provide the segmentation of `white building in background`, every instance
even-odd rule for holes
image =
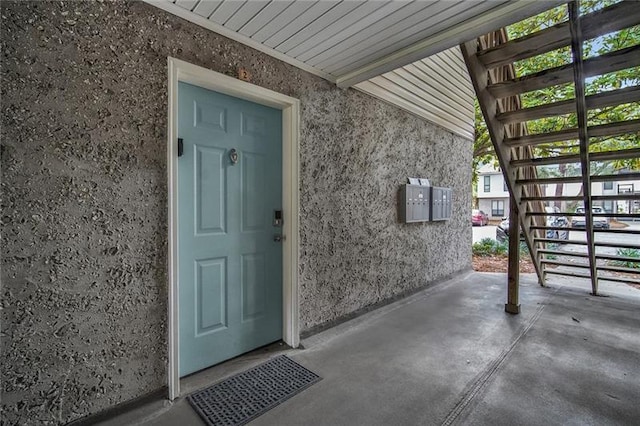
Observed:
[[[489,164],[485,164],[479,168],[478,175],[477,188],[476,192],[478,201],[478,208],[486,213],[490,219],[499,219],[508,215],[509,209],[509,192],[501,171],[499,168],[495,168]]]
[[[509,209],[509,192],[501,171],[488,163],[479,168],[476,192],[478,201],[478,208],[488,214],[491,219],[499,219],[508,215]],[[592,182],[592,195],[613,195],[621,193],[640,193],[640,180],[620,180],[622,181]],[[625,200],[605,200],[593,202],[602,207],[606,212],[617,213],[636,213],[640,211],[640,202]],[[576,196],[582,193],[582,183],[564,183],[562,190],[562,196]],[[542,185],[544,196],[556,196],[556,184]],[[564,202],[559,208],[563,211],[571,210],[572,205],[581,205],[580,201]]]

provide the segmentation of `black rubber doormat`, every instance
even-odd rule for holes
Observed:
[[[281,355],[253,368],[224,380],[206,389],[193,393],[186,398],[208,425],[213,426],[223,425],[234,426],[243,425],[254,419],[322,379],[322,378],[285,356]]]

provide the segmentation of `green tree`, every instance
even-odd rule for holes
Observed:
[[[640,24],[633,27],[588,40],[583,45],[584,57],[588,58],[632,46],[640,44]],[[565,4],[507,27],[509,39],[519,38],[567,20],[569,15]],[[588,95],[640,84],[640,66],[586,79],[586,94]],[[514,63],[516,76],[523,76],[546,69],[571,63],[570,47],[566,47]],[[592,110],[588,111],[588,125],[595,125],[640,118],[640,104],[635,102],[616,106]],[[526,108],[575,98],[573,84],[564,84],[526,93],[521,96],[522,106]],[[474,177],[477,172],[477,165],[496,161],[490,138],[479,107],[476,101],[476,137],[474,143]],[[526,122],[529,134],[544,133],[577,127],[576,113]],[[614,137],[590,139],[590,152],[610,151],[640,146],[640,135],[636,132]],[[543,157],[579,153],[579,142],[575,140],[540,145],[534,148],[534,156]],[[604,164],[592,164],[593,174],[608,173],[621,169],[640,170],[640,159],[636,158]],[[581,15],[592,12],[619,2],[611,0],[586,0],[581,2]],[[556,175],[565,176],[572,167],[563,166],[554,171]]]

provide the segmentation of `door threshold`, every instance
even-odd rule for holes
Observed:
[[[287,355],[299,352],[302,348],[294,349],[281,340],[261,347],[218,364],[191,374],[180,379],[180,398],[197,391],[203,389],[224,379],[232,376],[262,363],[278,355]]]

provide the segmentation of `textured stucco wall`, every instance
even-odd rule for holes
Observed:
[[[166,232],[166,57],[172,56],[228,74],[243,66],[251,70],[254,83],[300,99],[302,104],[300,157],[301,179],[300,313],[304,331],[470,266],[471,230],[469,224],[471,143],[442,129],[356,91],[338,89],[323,80],[142,3],[76,2],[1,2],[2,216],[2,418],[9,424],[61,424],[161,388],[166,382]],[[437,185],[454,187],[454,218],[447,223],[403,225],[397,222],[397,189],[407,176],[427,176]]]
[[[470,243],[470,142],[402,111],[356,93],[343,93],[332,91],[304,95],[301,161],[301,320],[303,329],[334,320],[352,311],[425,285],[429,282],[470,266]],[[407,176],[428,177],[434,185],[454,188],[453,219],[443,223],[402,224],[398,221],[397,203],[400,184],[406,181]]]

